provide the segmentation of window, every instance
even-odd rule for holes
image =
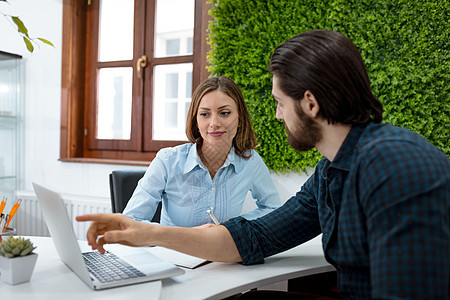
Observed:
[[[208,17],[206,0],[92,0],[82,1],[72,0],[63,2],[62,110],[61,115],[61,161],[72,161],[138,164],[147,165],[159,149],[186,142],[185,122],[193,88],[210,75],[206,70],[206,55],[207,51],[206,32]]]

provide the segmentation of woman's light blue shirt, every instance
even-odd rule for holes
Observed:
[[[170,148],[161,149],[138,184],[123,213],[125,215],[140,221],[150,222],[157,208],[159,202],[162,200],[161,225],[192,227],[212,222],[206,211],[211,208],[215,216],[221,223],[229,219],[240,215],[247,194],[249,190],[256,201],[257,208],[243,215],[246,219],[254,219],[266,214],[277,208],[281,205],[279,195],[270,176],[269,171],[258,153],[252,150],[252,155],[248,160],[238,156],[232,148],[224,164],[212,179],[207,169],[203,164],[198,156],[196,144],[189,143]]]

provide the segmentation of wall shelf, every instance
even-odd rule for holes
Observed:
[[[21,101],[20,90],[22,83],[22,56],[0,51],[0,139],[1,143],[0,150],[0,198],[5,197],[9,199],[15,199],[15,193],[18,188],[19,180],[18,180],[20,160],[19,145],[21,138],[20,121],[19,114],[20,116]],[[12,204],[12,201],[7,202]]]

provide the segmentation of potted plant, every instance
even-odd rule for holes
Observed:
[[[1,278],[5,283],[12,284],[16,284],[29,281],[31,277],[37,258],[38,254],[32,252],[35,248],[30,240],[22,237],[17,237],[9,236],[9,239],[3,240],[0,246],[0,272]]]

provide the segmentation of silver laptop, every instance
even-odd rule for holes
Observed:
[[[68,216],[62,199],[60,195],[33,182],[33,186],[39,202],[43,215],[57,251],[62,261],[82,280],[92,289],[97,290],[161,279],[183,274],[184,270],[170,263],[160,259],[148,252],[143,248],[138,248],[116,245],[114,253],[110,251],[106,254],[102,255],[97,251],[88,252],[82,253],[77,240],[70,220]],[[103,260],[112,260],[112,270],[103,273],[97,269],[104,269]],[[101,261],[97,261],[100,257]]]

